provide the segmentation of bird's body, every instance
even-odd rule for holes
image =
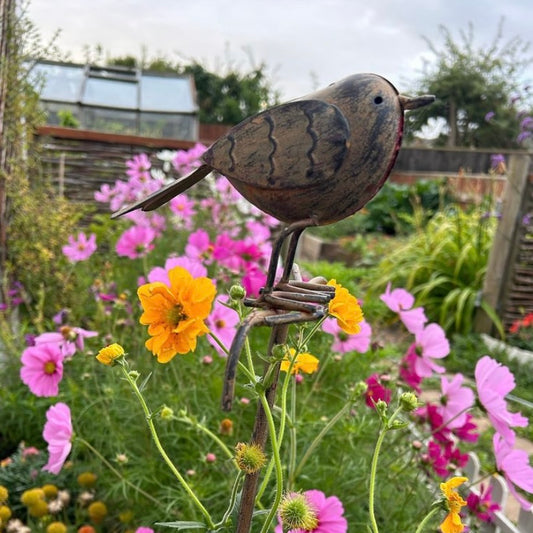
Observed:
[[[189,175],[114,215],[118,216],[134,209],[152,210],[184,191],[214,170],[227,177],[234,187],[249,201],[263,211],[288,224],[310,218],[314,224],[324,225],[343,219],[361,209],[381,188],[388,177],[400,148],[404,122],[403,109],[417,107],[429,102],[399,96],[398,92],[385,78],[372,74],[357,74],[335,83],[324,89],[290,102],[273,107],[243,121],[214,143],[202,156],[203,165]]]

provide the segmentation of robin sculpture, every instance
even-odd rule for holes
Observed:
[[[400,148],[404,124],[404,111],[418,108],[434,101],[434,96],[409,97],[401,95],[389,81],[375,74],[355,74],[314,93],[268,109],[244,120],[216,141],[201,157],[202,165],[188,175],[179,179],[135,204],[112,215],[117,217],[138,208],[148,211],[158,208],[202,179],[213,170],[221,174],[252,204],[286,224],[274,245],[265,286],[259,299],[248,300],[248,305],[263,308],[264,312],[260,319],[253,318],[239,330],[230,352],[230,360],[235,361],[248,329],[257,322],[272,325],[313,319],[323,313],[323,307],[332,297],[332,288],[289,280],[299,236],[306,227],[331,224],[354,214],[373,198],[388,178]],[[276,269],[284,240],[291,235],[291,241],[287,251],[284,271],[280,281],[274,286]],[[281,309],[289,312],[280,314]]]

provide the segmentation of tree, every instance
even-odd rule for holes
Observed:
[[[451,146],[510,148],[515,146],[520,122],[515,104],[514,96],[520,93],[520,79],[525,69],[533,60],[528,54],[529,44],[517,36],[503,43],[503,18],[498,27],[497,33],[490,46],[475,46],[473,25],[469,24],[467,31],[460,31],[459,40],[455,40],[447,28],[439,27],[444,39],[443,49],[439,49],[429,39],[425,40],[436,59],[435,63],[427,63],[415,88],[417,92],[434,94],[438,97],[436,103],[409,115],[407,121],[407,132],[411,136],[418,132],[433,119],[444,121],[447,127],[437,140],[437,144]]]

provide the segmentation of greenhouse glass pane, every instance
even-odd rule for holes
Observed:
[[[191,82],[189,78],[182,78],[160,77],[143,75],[141,78],[141,110],[152,111],[164,111],[171,112],[192,113],[197,110],[192,94]]]
[[[82,100],[82,104],[94,105],[98,105],[115,108],[137,109],[137,83],[98,78],[88,78]]]
[[[41,100],[47,100],[69,102],[78,102],[80,91],[84,75],[84,67],[65,66],[44,64],[36,64],[31,71],[32,79],[34,76],[37,83],[43,82],[43,86],[40,94]]]

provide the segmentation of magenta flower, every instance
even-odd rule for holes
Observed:
[[[478,428],[477,424],[473,422],[473,418],[471,414],[467,413],[466,421],[464,425],[458,428],[454,428],[453,432],[457,438],[466,442],[476,442],[479,438],[479,433],[475,433]]]
[[[408,350],[402,359],[399,366],[399,375],[406,384],[417,392],[421,393],[420,385],[423,378],[417,374],[415,367],[416,362],[418,359],[414,343]]]
[[[488,356],[484,356],[477,362],[475,370],[475,379],[479,399],[487,414],[494,428],[506,441],[511,447],[514,443],[515,437],[514,431],[509,427],[526,427],[528,424],[528,419],[519,413],[512,413],[508,411],[505,396],[515,388],[515,383],[514,376],[507,367]]]
[[[123,232],[116,244],[116,251],[119,256],[125,256],[131,259],[143,257],[154,248],[153,241],[156,235],[153,229],[149,227],[137,226],[132,226],[132,227]]]
[[[378,401],[383,401],[389,404],[390,402],[392,391],[383,384],[385,382],[389,380],[382,379],[385,377],[380,375],[375,373],[365,380],[368,387],[365,396],[365,402],[368,407],[375,409],[375,406]]]
[[[489,484],[480,483],[479,492],[475,492],[471,489],[466,499],[467,506],[471,513],[472,513],[481,521],[489,523],[493,521],[495,512],[501,509],[500,505],[492,501],[492,486]]]
[[[49,459],[47,464],[41,469],[55,474],[58,474],[71,450],[72,445],[71,441],[73,432],[72,427],[70,408],[65,404],[60,402],[49,408],[46,414],[47,421],[44,426],[43,437],[48,444]]]
[[[34,339],[34,345],[41,345],[51,343],[55,344],[59,346],[64,357],[70,357],[74,355],[76,350],[83,351],[84,349],[84,339],[94,337],[98,335],[99,332],[87,330],[77,327],[71,327],[67,325],[63,325],[57,332],[49,332],[41,334]]]
[[[394,312],[398,313],[400,319],[410,333],[416,334],[418,330],[422,329],[427,320],[423,307],[412,308],[416,299],[405,289],[398,288],[391,291],[391,285],[389,282],[384,293],[379,298]]]
[[[140,154],[136,155],[130,160],[126,161],[127,168],[126,173],[130,178],[142,179],[149,175],[149,171],[151,167],[151,163],[148,157],[144,152]]]
[[[188,257],[195,260],[201,261],[208,265],[211,262],[213,253],[213,246],[210,242],[208,233],[204,229],[200,229],[195,232],[190,234],[185,248],[185,252]]]
[[[360,353],[364,353],[368,351],[371,341],[372,330],[370,325],[365,321],[360,323],[361,329],[359,333],[352,335],[345,333],[340,327],[335,318],[327,318],[323,323],[322,327],[323,331],[334,336],[334,341],[331,347],[332,351],[341,354],[356,351]]]
[[[439,410],[446,426],[451,429],[463,427],[467,420],[467,410],[473,406],[475,400],[473,391],[469,388],[461,386],[465,377],[459,373],[454,376],[452,380],[448,381],[446,377],[441,377],[441,391],[442,389],[441,404]]]
[[[335,496],[326,497],[324,493],[318,490],[308,490],[303,493],[309,505],[315,511],[318,523],[316,528],[305,532],[301,530],[290,530],[286,533],[346,533],[348,529],[347,519],[344,516],[344,509],[341,501]],[[278,518],[278,523],[275,529],[275,533],[283,533],[283,526]]]
[[[146,527],[140,527],[136,529],[135,533],[154,533],[154,530],[150,528]]]
[[[148,281],[152,283],[158,281],[170,286],[170,282],[168,272],[173,268],[177,266],[185,268],[194,278],[201,277],[207,277],[207,270],[200,261],[184,256],[179,257],[172,257],[167,259],[164,267],[154,267],[148,274]],[[144,279],[142,283],[143,285],[145,283]]]
[[[516,490],[515,486],[520,488],[533,495],[533,469],[529,463],[529,457],[526,451],[518,449],[514,449],[502,435],[495,433],[493,437],[493,445],[497,467],[500,474],[504,477],[511,492],[523,508],[528,511],[533,509],[533,504],[527,500]]]
[[[62,247],[62,251],[63,253],[71,263],[74,263],[88,259],[97,249],[96,240],[96,236],[93,232],[88,238],[83,232],[78,232],[77,240],[72,234],[68,238],[69,244]]]
[[[450,350],[450,346],[443,329],[437,323],[432,323],[419,330],[415,334],[415,341],[408,350],[414,351],[417,356],[414,365],[416,373],[421,377],[430,377],[434,372],[443,373],[445,368],[435,363],[433,359],[439,359],[447,356]]]
[[[59,391],[59,384],[62,379],[63,373],[63,362],[64,356],[59,345],[54,343],[47,343],[41,345],[29,347],[24,350],[21,357],[22,367],[20,371],[20,375],[22,382],[28,386],[33,394],[42,397],[48,397],[57,396]]]
[[[448,468],[448,461],[445,456],[441,447],[437,442],[430,440],[427,447],[427,452],[422,455],[422,463],[426,465],[431,467],[435,474],[443,478],[447,477],[449,473]]]
[[[241,281],[247,295],[250,296],[257,297],[261,288],[265,286],[266,280],[266,276],[265,272],[254,264],[250,263],[246,269]]]
[[[176,171],[182,176],[188,174],[202,163],[199,159],[207,149],[207,147],[200,143],[198,143],[188,150],[178,150],[173,158],[172,163]]]
[[[213,308],[206,321],[206,323],[211,333],[217,337],[228,350],[234,338],[237,326],[239,322],[239,317],[237,313],[234,309],[229,308],[225,305],[230,298],[226,295],[220,295],[215,301]],[[213,346],[220,356],[226,357],[226,353],[214,339],[211,335],[207,335],[207,341]]]

